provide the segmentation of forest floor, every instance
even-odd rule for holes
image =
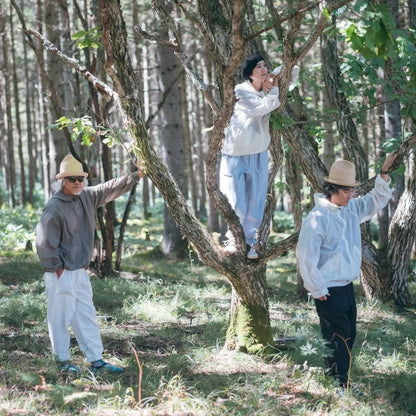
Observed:
[[[320,336],[319,326],[313,302],[303,301],[297,296],[296,262],[293,252],[269,263],[268,282],[271,320],[277,345],[276,353],[268,356],[257,356],[223,350],[231,292],[229,283],[226,279],[191,258],[184,262],[167,261],[156,249],[161,236],[154,218],[150,224],[132,223],[132,228],[140,226],[140,237],[127,236],[122,271],[104,280],[91,273],[94,297],[105,350],[105,359],[126,369],[121,375],[91,373],[75,340],[71,340],[73,361],[82,370],[77,376],[59,372],[52,357],[46,322],[46,302],[41,269],[35,252],[17,250],[0,252],[0,415],[235,415],[416,415],[416,307],[399,310],[392,304],[368,301],[360,296],[360,285],[356,284],[358,307],[358,336],[354,347],[351,380],[361,391],[361,396],[351,392],[343,396],[323,370],[323,358],[327,350]]]

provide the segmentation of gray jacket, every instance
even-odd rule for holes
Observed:
[[[55,272],[59,269],[75,270],[88,267],[91,260],[94,241],[95,219],[95,212],[97,208],[113,200],[132,189],[139,179],[137,173],[131,173],[122,177],[110,180],[96,186],[87,187],[77,196],[71,196],[59,191],[49,200],[44,209],[39,223],[36,228],[36,248],[43,270],[49,272]]]

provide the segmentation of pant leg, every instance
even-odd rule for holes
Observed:
[[[334,376],[342,383],[346,383],[349,377],[349,372],[351,360],[350,356],[352,347],[356,336],[356,309],[355,298],[352,283],[346,286],[329,288],[330,297],[329,295],[326,301],[315,300],[316,307],[319,318],[323,338],[327,340],[334,353],[334,357],[328,357],[325,364],[331,369]]]
[[[226,196],[231,206],[240,220],[241,225],[243,223],[247,208],[246,205],[246,201],[244,197],[245,193],[246,180],[245,177],[244,156],[232,156],[223,154],[221,158],[220,171],[220,179],[219,183],[221,192]]]
[[[355,295],[355,294],[352,282],[351,284],[350,284],[346,286],[346,290],[349,302],[350,308],[348,312],[348,316],[350,323],[350,337],[348,342],[351,351],[354,344],[356,336],[357,311]]]
[[[51,342],[53,354],[57,360],[64,361],[69,360],[70,356],[70,337],[69,326],[75,310],[75,305],[76,291],[74,287],[74,283],[70,272],[65,269],[59,279],[56,273],[52,273],[48,272],[44,273],[44,278],[47,297],[47,318],[49,334]]]
[[[96,318],[96,310],[93,303],[93,294],[89,276],[85,270],[81,269],[76,271],[78,284],[77,285],[76,307],[72,318],[71,325],[78,343],[80,347],[86,356],[88,362],[98,360],[102,358],[103,347],[98,324]]]
[[[267,192],[268,178],[268,152],[266,150],[258,154],[250,155],[247,164],[245,193],[244,197],[246,201],[246,214],[242,223],[246,238],[246,241],[249,245],[255,243],[257,239],[256,233],[262,222],[263,218]]]

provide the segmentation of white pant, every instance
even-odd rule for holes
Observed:
[[[54,356],[57,360],[64,361],[69,360],[70,356],[70,337],[69,326],[71,326],[78,343],[80,347],[85,354],[89,362],[101,359],[102,357],[103,347],[99,329],[96,318],[96,311],[92,299],[92,290],[89,276],[83,268],[75,271],[64,270],[59,280],[56,273],[46,272],[44,274],[45,286],[48,300],[47,313],[48,328]]]

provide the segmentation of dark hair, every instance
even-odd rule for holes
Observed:
[[[246,59],[243,63],[241,67],[242,77],[246,80],[250,80],[250,76],[252,75],[253,70],[256,66],[258,62],[263,61],[265,61],[263,57],[257,54],[247,57]]]
[[[323,192],[324,196],[328,199],[330,199],[331,195],[336,194],[338,194],[338,192],[340,189],[347,190],[347,191],[354,187],[352,187],[339,185],[328,182],[325,181],[323,184]]]

